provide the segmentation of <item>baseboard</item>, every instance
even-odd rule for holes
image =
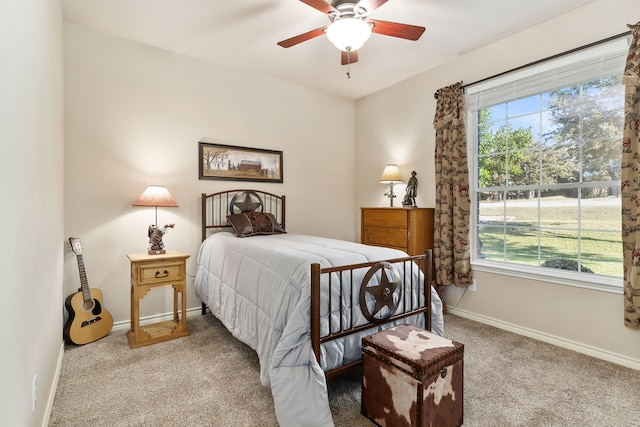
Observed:
[[[140,319],[140,325],[143,325],[166,321],[173,319],[173,312],[164,313],[150,316],[142,317]],[[112,329],[112,331],[117,331],[126,330],[130,329],[131,325],[131,320],[124,320],[122,321],[114,322]],[[194,307],[186,310],[188,316],[195,312],[201,313],[201,307]]]
[[[640,360],[622,355],[574,341],[510,323],[453,307],[448,307],[448,313],[481,323],[486,324],[520,335],[558,346],[567,349],[633,369],[640,370]],[[446,333],[446,323],[445,325],[445,335]]]
[[[61,341],[60,346],[56,367],[53,380],[50,388],[46,405],[45,410],[45,414],[42,421],[42,427],[47,427],[50,423],[50,418],[53,407],[56,392],[61,372],[64,354],[65,346],[64,341]]]

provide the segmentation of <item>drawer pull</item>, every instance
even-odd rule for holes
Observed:
[[[168,277],[169,273],[168,270],[165,269],[163,273],[163,275],[161,275],[160,271],[156,271],[155,273],[155,277],[158,278],[163,278]]]

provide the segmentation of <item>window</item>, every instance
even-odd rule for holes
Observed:
[[[622,277],[620,178],[620,151],[624,114],[624,87],[621,82],[628,45],[625,38],[539,64],[492,81],[467,88],[468,135],[475,165],[470,161],[473,241],[477,242],[473,255],[473,263],[555,276],[580,278],[595,282]]]

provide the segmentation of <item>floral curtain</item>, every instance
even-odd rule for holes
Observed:
[[[462,82],[437,90],[437,103],[434,124],[436,131],[435,154],[436,203],[434,218],[434,247],[435,281],[438,286],[454,284],[463,288],[472,284],[469,244],[469,220],[470,210],[469,187],[469,177],[467,161],[467,150],[462,89]]]
[[[624,319],[625,325],[631,328],[640,330],[640,172],[640,39],[640,21],[634,25],[629,25],[632,31],[632,39],[629,49],[623,79],[625,86],[625,114],[622,150],[622,173],[621,177],[622,199],[622,230],[624,277],[623,281],[624,289]]]

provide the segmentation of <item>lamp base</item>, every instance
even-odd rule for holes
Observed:
[[[148,231],[149,241],[150,245],[148,249],[148,255],[158,255],[166,253],[165,246],[162,241],[163,236],[166,232],[168,228],[173,228],[175,224],[168,224],[163,227],[159,228],[155,225],[149,225]]]
[[[393,200],[395,197],[396,199],[396,195],[394,192],[393,188],[393,184],[389,184],[390,186],[389,191],[383,194],[389,198],[390,203],[390,207],[394,207]]]

